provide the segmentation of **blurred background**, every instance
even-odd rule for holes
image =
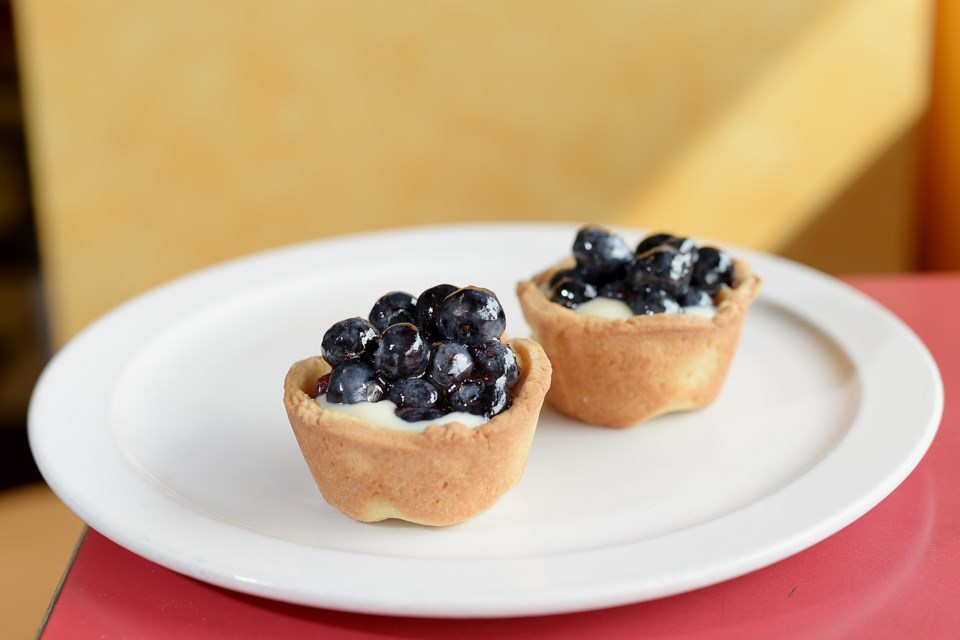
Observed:
[[[676,232],[777,253],[836,275],[956,269],[960,192],[950,170],[960,149],[960,133],[948,114],[960,112],[960,5],[949,0],[664,0],[398,3],[289,0],[268,3],[220,1],[19,0],[0,8],[0,566],[4,566],[0,619],[34,631],[83,526],[42,484],[27,447],[25,417],[30,391],[48,357],[97,316],[154,285],[228,258],[307,239],[417,224],[471,221],[536,220],[592,221]]]

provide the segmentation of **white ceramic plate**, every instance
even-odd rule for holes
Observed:
[[[630,430],[608,430],[580,425],[545,409],[523,479],[496,506],[467,523],[449,528],[429,528],[397,522],[360,525],[324,503],[307,470],[282,407],[282,380],[291,362],[318,353],[323,331],[336,320],[365,313],[380,294],[400,288],[415,293],[440,282],[483,285],[498,292],[507,313],[510,334],[528,333],[514,293],[514,284],[567,254],[575,231],[572,225],[521,224],[431,227],[304,244],[227,263],[163,286],[118,308],[95,323],[58,353],[38,381],[29,415],[31,445],[39,466],[54,491],[90,526],[142,556],[179,572],[231,589],[295,603],[364,612],[446,617],[545,614],[617,605],[673,594],[738,576],[798,552],[839,530],[878,503],[910,473],[930,445],[942,412],[942,387],[934,361],[914,334],[886,310],[841,282],[779,258],[738,250],[765,279],[764,291],[750,312],[737,355],[719,399],[704,411],[661,418]],[[632,242],[640,233],[622,229]]]

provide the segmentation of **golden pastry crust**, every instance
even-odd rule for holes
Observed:
[[[738,342],[740,331],[749,307],[760,291],[761,280],[745,262],[734,259],[734,287],[723,287],[717,298],[717,312],[713,318],[682,314],[641,315],[622,320],[583,316],[548,300],[543,287],[557,270],[573,267],[573,259],[569,259],[517,285],[517,293],[523,312],[536,340],[541,343],[554,368],[553,382],[547,399],[558,410],[578,420],[600,426],[624,428],[664,413],[704,407],[713,401],[721,389]]]
[[[294,363],[285,378],[284,401],[288,417],[314,479],[325,500],[353,519],[368,522],[394,518],[427,525],[452,525],[466,520],[493,505],[522,475],[545,396],[551,381],[551,365],[540,345],[529,339],[509,340],[522,370],[511,407],[477,428],[469,428],[459,423],[429,426],[421,433],[370,425],[347,414],[321,408],[310,395],[317,379],[331,369],[319,355]]]

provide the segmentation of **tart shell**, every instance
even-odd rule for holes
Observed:
[[[556,271],[574,266],[571,258],[517,285],[517,294],[526,320],[532,330],[534,339],[541,343],[554,368],[553,381],[547,399],[559,411],[582,422],[607,427],[624,428],[665,413],[702,408],[714,400],[721,389],[738,343],[741,329],[749,307],[760,291],[761,280],[745,262],[734,259],[734,287],[723,287],[716,297],[717,311],[713,318],[682,314],[641,315],[616,320],[580,315],[549,300],[545,292],[545,285]]]
[[[524,469],[544,399],[551,382],[551,365],[540,345],[529,339],[509,340],[522,370],[511,407],[478,427],[469,428],[459,423],[427,426],[423,432],[402,431],[369,424],[347,414],[322,408],[310,395],[318,378],[331,370],[319,355],[295,363],[286,375],[284,386],[284,404],[292,427],[312,475],[325,500],[352,519],[368,522],[396,518],[420,524],[440,526],[463,522],[491,506],[520,479]]]

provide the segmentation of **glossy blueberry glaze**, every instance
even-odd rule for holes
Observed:
[[[475,361],[469,348],[456,342],[440,342],[433,345],[431,360],[426,373],[427,378],[442,389],[447,389],[470,376],[474,369]]]
[[[516,356],[511,348],[498,340],[488,340],[474,350],[474,357],[478,367],[489,379],[498,379],[503,378],[507,389],[511,388],[519,381],[520,371]]]
[[[699,258],[693,269],[692,280],[693,285],[706,291],[711,295],[715,295],[723,285],[732,286],[734,278],[732,258],[724,252],[714,247],[702,247],[699,252]]]
[[[446,297],[441,304],[437,316],[439,330],[444,339],[461,343],[469,347],[476,346],[489,339],[499,339],[505,329],[506,321],[504,311],[497,297],[489,290],[471,286],[459,289]]]
[[[425,372],[430,358],[430,346],[423,335],[416,326],[410,323],[400,323],[389,326],[381,335],[380,343],[374,353],[373,361],[377,374],[388,382],[394,382],[406,378],[419,376]]]
[[[663,245],[647,252],[628,267],[627,280],[628,285],[637,290],[649,287],[659,289],[673,296],[682,295],[689,285],[693,269],[693,254],[680,252],[668,245]]]
[[[661,313],[682,313],[682,307],[670,294],[660,289],[649,287],[645,287],[634,292],[632,296],[628,299],[628,304],[635,315],[651,315]]]
[[[431,382],[423,378],[407,378],[396,382],[390,387],[387,397],[400,408],[409,407],[427,409],[438,409],[442,400],[440,390]]]
[[[386,294],[377,300],[370,311],[368,318],[372,325],[381,333],[393,324],[402,323],[416,324],[415,313],[417,298],[406,292],[396,291]]]
[[[342,362],[332,370],[326,397],[331,401],[343,404],[354,404],[360,402],[376,402],[383,398],[385,394],[384,385],[371,365],[367,362],[361,360]]]
[[[512,348],[500,341],[506,321],[502,306],[492,291],[473,286],[460,288],[445,283],[428,289],[416,297],[406,292],[394,291],[381,296],[372,307],[368,319],[351,318],[334,323],[324,336],[320,351],[333,370],[318,379],[313,390],[313,397],[325,396],[325,401],[336,404],[352,404],[390,399],[396,406],[395,415],[409,422],[436,419],[453,411],[464,411],[489,418],[508,408],[512,401],[510,390],[518,383],[521,371]]]
[[[331,367],[335,367],[343,362],[360,358],[368,355],[374,351],[379,343],[379,333],[371,323],[363,318],[356,317],[339,321],[330,327],[323,336],[321,344],[321,354]]]
[[[450,284],[439,284],[425,290],[417,299],[415,307],[415,323],[426,335],[430,341],[434,342],[441,339],[437,323],[437,315],[440,305],[447,296],[460,288]]]
[[[572,310],[598,297],[624,301],[636,315],[649,315],[659,313],[684,313],[684,308],[693,309],[714,306],[715,298],[723,286],[732,287],[734,281],[733,262],[729,255],[713,247],[700,247],[690,238],[661,232],[648,235],[640,241],[632,253],[619,237],[600,227],[587,225],[578,231],[572,250],[576,266],[558,271],[552,275],[544,289],[548,299]]]
[[[452,410],[490,417],[499,413],[508,408],[511,402],[510,395],[502,378],[497,380],[478,378],[472,378],[454,386],[448,393],[448,403]]]
[[[573,308],[596,297],[598,293],[597,287],[593,284],[589,282],[581,276],[569,275],[558,280],[551,289],[550,294],[551,300],[569,308]]]
[[[574,241],[572,252],[578,267],[600,279],[611,277],[629,264],[633,257],[631,250],[622,238],[601,227],[595,226],[586,226],[579,230]]]

